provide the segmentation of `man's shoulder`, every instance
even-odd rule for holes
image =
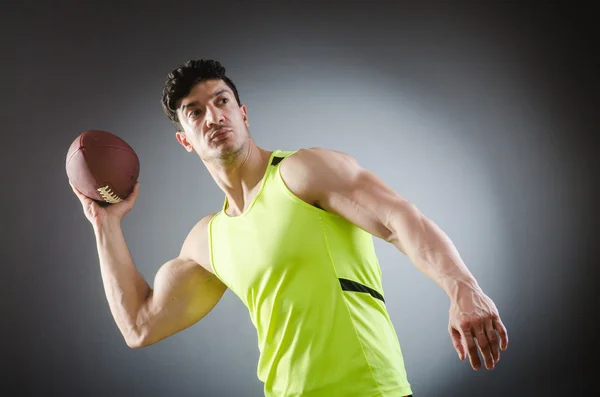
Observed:
[[[218,213],[214,213],[205,216],[198,221],[191,229],[188,234],[185,240],[184,245],[189,242],[193,244],[197,243],[199,239],[200,240],[207,237],[208,233],[208,226],[211,221]]]
[[[208,226],[212,220],[219,212],[214,212],[216,213],[209,214],[200,219],[192,229],[192,232],[197,231],[195,232],[202,233],[207,233]]]
[[[348,154],[342,151],[323,147],[308,147],[306,148],[301,148],[291,152],[286,152],[288,154],[282,164],[283,168],[287,163],[287,166],[300,167],[310,169],[316,167],[322,167],[327,164],[332,165],[351,161],[353,162],[354,158]]]
[[[294,154],[289,156],[282,161],[280,167],[280,174],[284,182],[291,191],[297,196],[310,203],[317,203],[325,193],[342,185],[352,176],[356,169],[356,162],[353,157],[341,151],[329,149],[321,147],[312,147],[308,148],[298,149]]]
[[[210,222],[218,213],[214,213],[205,216],[196,223],[189,232],[184,241],[181,250],[180,257],[191,258],[198,263],[205,267],[209,266],[208,239],[208,226]]]

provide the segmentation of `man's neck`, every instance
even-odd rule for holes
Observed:
[[[243,153],[230,164],[206,164],[208,170],[219,187],[225,193],[228,205],[227,212],[229,215],[236,216],[242,214],[250,204],[256,194],[267,169],[271,152],[262,149],[251,143],[245,153]]]

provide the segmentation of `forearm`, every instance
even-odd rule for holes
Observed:
[[[140,334],[137,319],[139,311],[150,292],[150,287],[135,266],[122,232],[120,221],[108,221],[94,228],[104,288],[110,309],[116,323],[128,344],[136,344]]]
[[[412,205],[411,208],[398,216],[392,224],[394,235],[392,242],[396,247],[407,255],[416,268],[433,280],[442,288],[451,299],[456,297],[459,290],[464,287],[469,288],[479,288],[476,280],[463,261],[456,247],[447,235],[432,221],[426,217]]]

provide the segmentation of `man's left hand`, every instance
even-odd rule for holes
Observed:
[[[507,331],[501,320],[497,309],[494,303],[479,287],[468,286],[464,285],[457,286],[451,299],[449,326],[449,332],[455,349],[460,359],[464,360],[468,354],[473,370],[479,370],[481,366],[481,361],[478,354],[478,345],[486,367],[489,371],[494,368],[500,357],[499,349],[506,350],[508,343]]]

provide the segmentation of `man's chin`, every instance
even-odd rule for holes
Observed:
[[[244,149],[244,145],[235,145],[232,143],[228,142],[218,146],[214,151],[215,155],[214,157],[220,161],[227,164],[232,163],[242,154]]]

